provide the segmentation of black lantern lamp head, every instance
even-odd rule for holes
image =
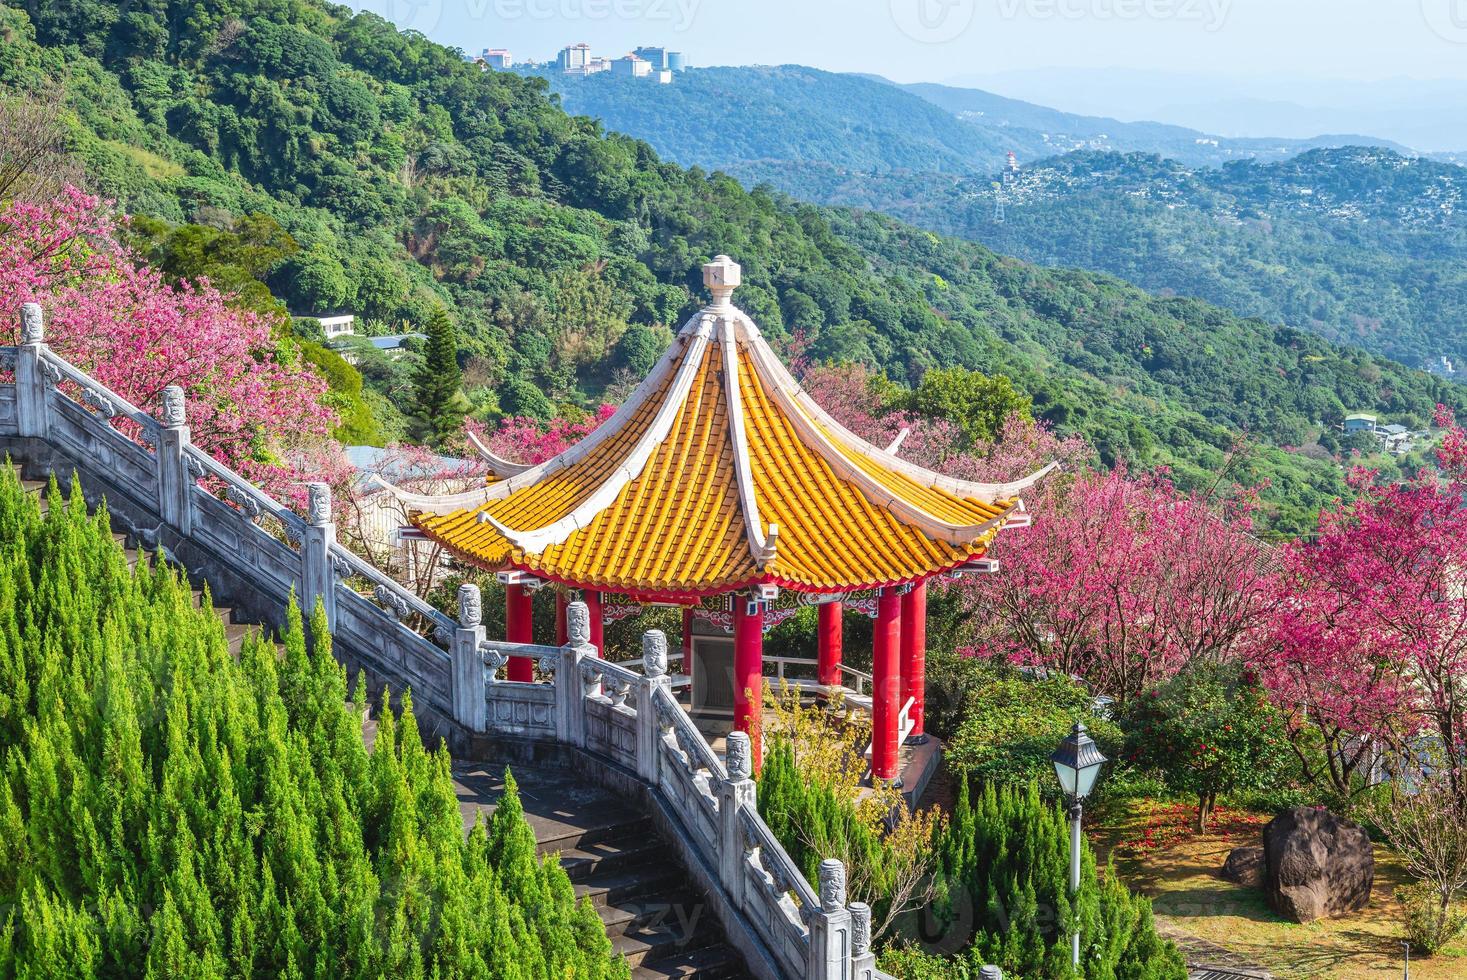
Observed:
[[[1064,794],[1069,798],[1077,802],[1086,798],[1091,792],[1102,767],[1107,760],[1088,733],[1082,723],[1077,722],[1072,731],[1061,743],[1051,757]]]

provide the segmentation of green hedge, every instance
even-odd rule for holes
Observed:
[[[129,568],[111,535],[106,507],[89,516],[74,483],[69,503],[52,482],[48,518],[6,467],[0,469],[0,977],[433,976],[626,977],[591,906],[576,903],[570,882],[553,858],[541,862],[512,784],[493,817],[465,836],[446,751],[425,751],[407,695],[397,716],[384,700],[373,748],[362,742],[365,693],[361,681],[349,707],[345,671],[334,661],[319,609],[312,623],[312,643],[293,604],[282,648],[253,637],[235,660],[214,611],[195,607],[187,582],[166,566]]]

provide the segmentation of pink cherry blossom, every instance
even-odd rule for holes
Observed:
[[[173,286],[131,254],[116,238],[118,218],[109,205],[72,187],[56,199],[42,204],[14,201],[0,209],[0,309],[18,311],[21,302],[39,302],[46,313],[46,341],[52,349],[145,411],[153,412],[165,386],[183,386],[193,439],[200,447],[273,491],[284,492],[304,479],[319,477],[321,467],[337,455],[329,436],[337,416],[322,404],[326,383],[297,359],[288,339],[277,336],[267,318],[229,305],[230,298],[206,283]]]

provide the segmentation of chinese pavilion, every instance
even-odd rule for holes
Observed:
[[[684,672],[692,673],[692,610],[714,596],[728,597],[731,623],[731,698],[734,729],[749,733],[759,757],[765,615],[783,589],[819,606],[818,679],[822,685],[841,685],[841,599],[853,593],[874,593],[875,624],[871,697],[873,777],[891,780],[898,775],[899,716],[906,705],[907,727],[916,737],[923,733],[926,583],[932,576],[976,567],[1000,528],[1028,522],[1018,495],[1054,467],[1006,485],[959,481],[917,466],[846,431],[800,389],[749,317],[730,303],[742,269],[721,255],[703,269],[713,302],[688,321],[648,377],[609,420],[564,453],[534,467],[510,463],[482,449],[494,473],[485,486],[457,495],[430,497],[402,493],[417,528],[467,562],[497,573],[507,587],[506,640],[531,643],[531,589],[555,584],[563,611],[566,589],[578,590],[592,612],[592,642],[600,649],[603,595],[684,606]],[[511,658],[509,681],[531,681],[533,665],[528,658]],[[729,662],[698,669],[729,673]]]

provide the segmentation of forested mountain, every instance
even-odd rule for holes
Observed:
[[[848,169],[881,173],[896,170],[966,174],[988,174],[1006,162],[1010,150],[1025,162],[1079,149],[1155,152],[1200,165],[1258,157],[1275,160],[1321,145],[1370,142],[1361,137],[1306,140],[1221,138],[1181,127],[1074,115],[976,90],[924,84],[898,85],[876,76],[834,73],[797,65],[692,69],[678,75],[673,85],[657,85],[605,72],[581,79],[550,72],[544,75],[569,111],[601,119],[607,128],[644,138],[663,155],[685,165],[722,169],[745,179],[758,179],[763,166],[837,165]]]
[[[1282,159],[1313,148],[1352,145],[1382,146],[1403,150],[1407,149],[1384,139],[1360,135],[1322,135],[1310,138],[1254,137],[1220,137],[1182,126],[1153,122],[1123,122],[1113,118],[1079,115],[977,89],[927,83],[912,83],[900,87],[964,119],[976,123],[1025,129],[1045,134],[1047,145],[1065,150],[1088,149],[1155,153],[1196,165],[1213,165],[1241,159],[1271,160]]]
[[[979,240],[1002,252],[1049,265],[1077,265],[1113,273],[1156,292],[1198,296],[1245,314],[1308,329],[1336,341],[1359,345],[1413,365],[1440,369],[1443,355],[1460,370],[1467,354],[1467,211],[1462,210],[1467,172],[1456,166],[1365,147],[1312,151],[1284,162],[1230,164],[1218,169],[1196,169],[1152,156],[1079,153],[1052,159],[1010,174],[974,178],[845,174],[791,167],[776,183],[816,200],[881,210],[937,231]]]
[[[930,367],[955,365],[1013,376],[1034,399],[1038,413],[1093,440],[1108,461],[1172,465],[1183,484],[1210,483],[1229,446],[1245,431],[1263,445],[1250,463],[1288,527],[1343,487],[1328,425],[1354,409],[1424,424],[1435,401],[1458,398],[1444,383],[1365,354],[1192,301],[1159,299],[1102,275],[1049,271],[873,216],[820,209],[661,161],[652,147],[561,111],[540,79],[482,71],[448,49],[395,29],[382,18],[311,0],[156,0],[144,4],[77,0],[63,5],[0,6],[0,82],[12,99],[40,99],[59,88],[70,145],[93,186],[131,211],[172,222],[175,234],[146,229],[151,241],[209,260],[216,242],[261,261],[238,259],[296,312],[353,309],[379,329],[422,328],[434,306],[446,305],[459,326],[465,384],[475,415],[547,414],[561,403],[586,404],[610,384],[643,372],[678,323],[703,301],[699,264],[724,251],[745,265],[738,301],[776,342],[812,358],[861,358],[908,385]],[[201,265],[179,260],[179,275]]]
[[[711,69],[685,73],[672,86],[640,85],[633,79],[562,79],[555,83],[569,109],[600,117],[609,127],[647,139],[674,160],[729,171],[751,186],[763,182],[804,200],[883,211],[939,233],[974,239],[1000,252],[1053,266],[1076,266],[1108,272],[1160,293],[1198,296],[1240,313],[1307,329],[1423,368],[1467,360],[1467,282],[1462,273],[1464,170],[1450,163],[1402,155],[1390,146],[1340,145],[1363,137],[1321,137],[1312,141],[1218,140],[1181,127],[1110,120],[1065,113],[976,90],[926,84],[898,86],[873,78],[788,69]],[[954,112],[957,125],[935,126],[929,108]],[[931,103],[916,108],[892,94],[899,90]],[[959,162],[928,164],[948,158],[933,142],[956,149]],[[1016,174],[1000,158],[1009,148],[1020,158]],[[799,144],[796,136],[819,131],[823,138]]]

